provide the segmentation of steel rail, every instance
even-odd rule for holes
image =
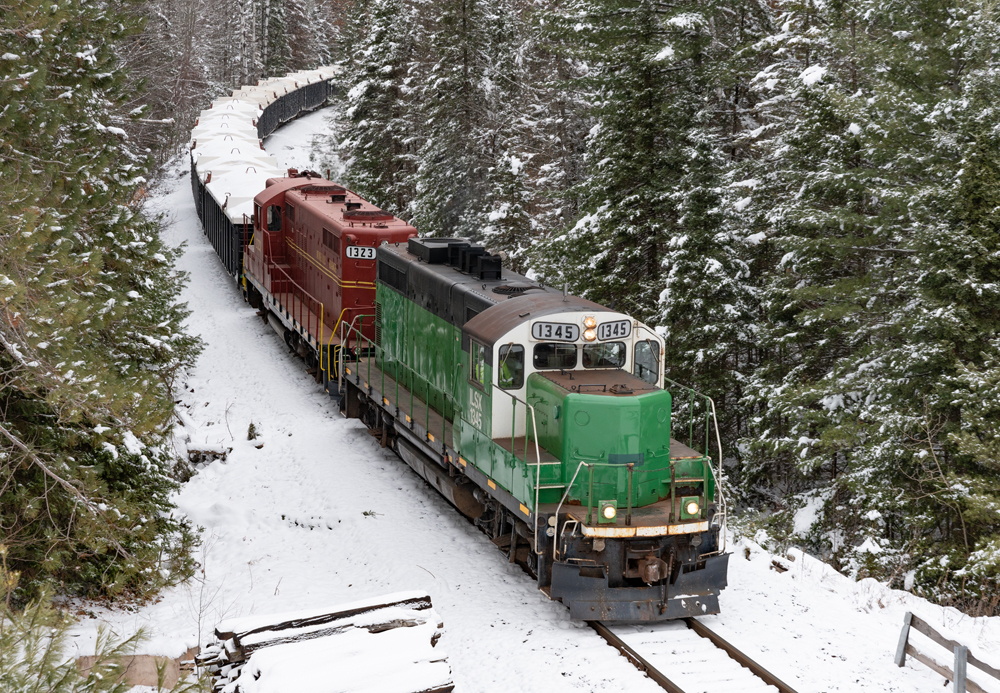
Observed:
[[[709,640],[717,647],[725,652],[735,661],[752,672],[756,676],[768,684],[777,688],[780,693],[796,693],[796,691],[720,636],[698,620],[689,617],[684,619],[688,627],[698,635]]]
[[[765,683],[778,689],[779,693],[796,693],[796,691],[702,623],[696,619],[688,617],[683,619],[686,625],[698,635],[707,639],[732,659],[755,675]],[[606,641],[616,649],[638,669],[669,693],[684,693],[686,692],[651,664],[600,621],[588,621],[587,623]]]
[[[670,693],[686,693],[646,660],[601,622],[597,621],[586,622],[604,639],[617,650],[636,667],[664,689]]]

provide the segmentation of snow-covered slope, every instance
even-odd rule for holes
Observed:
[[[233,448],[225,462],[212,462],[186,484],[176,499],[180,509],[205,529],[201,561],[205,573],[190,584],[167,591],[159,601],[133,611],[93,611],[124,635],[143,625],[151,634],[147,652],[178,656],[188,645],[206,641],[214,625],[223,618],[301,609],[405,590],[427,590],[446,627],[440,646],[447,650],[458,692],[660,691],[584,624],[570,621],[566,609],[538,592],[530,578],[514,566],[481,534],[391,453],[382,449],[358,422],[345,420],[274,334],[243,301],[198,226],[185,165],[179,163],[176,177],[156,194],[152,207],[169,215],[168,242],[189,244],[180,266],[192,276],[185,296],[191,307],[190,329],[203,337],[207,349],[185,383],[182,408],[187,425],[177,431],[194,445],[221,445]],[[911,610],[971,646],[982,659],[1000,661],[1000,619],[971,619],[869,581],[854,583],[814,560],[798,554],[783,574],[772,569],[772,558],[749,541],[734,545],[729,588],[722,594],[722,615],[703,620],[799,691],[940,691],[944,680],[916,662],[898,670],[892,660],[904,611]],[[323,111],[294,122],[267,141],[282,166],[312,167],[309,150],[314,134],[328,128]],[[90,649],[98,620],[86,619],[78,626],[80,652]],[[671,627],[638,627],[667,642]],[[246,440],[251,422],[261,434],[255,442]],[[938,648],[935,655],[946,663],[951,656]],[[934,651],[921,636],[913,636],[928,651]]]

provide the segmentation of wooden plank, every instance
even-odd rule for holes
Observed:
[[[912,618],[912,627],[949,651],[954,652],[955,648],[962,645],[955,641],[946,638],[940,634],[931,626],[925,621],[914,615]],[[972,665],[1000,681],[1000,670],[986,664],[968,652],[968,663]]]
[[[243,657],[247,659],[253,652],[267,647],[311,640],[340,634],[354,628],[363,628],[372,633],[379,633],[399,627],[413,627],[427,622],[413,619],[391,619],[383,622],[360,626],[350,623],[340,625],[287,636],[283,635],[281,631],[276,632],[272,638],[261,638],[241,645]],[[260,632],[260,636],[267,635]]]
[[[750,671],[766,683],[775,687],[782,693],[796,693],[791,687],[783,682],[706,626],[695,619],[690,617],[684,619],[688,626],[700,636],[705,638],[724,651],[734,660]]]
[[[919,632],[925,635],[938,644],[945,648],[950,652],[953,652],[955,648],[960,646],[960,643],[947,639],[940,634],[925,621],[914,615],[911,622],[912,627]]]
[[[907,642],[913,616],[912,612],[906,612],[904,616],[902,628],[894,661],[898,667],[903,667],[905,663],[906,651]]]
[[[911,656],[949,681],[953,680],[954,676],[953,672],[946,666],[939,663],[927,656],[921,653],[911,644],[906,644],[906,653]]]
[[[951,669],[944,665],[940,664],[931,658],[921,653],[911,644],[907,644],[906,649],[906,653],[911,656],[949,681],[954,681],[954,674]],[[971,680],[966,680],[965,689],[966,693],[989,693],[980,686]]]
[[[425,595],[417,597],[412,596],[380,603],[371,603],[359,607],[338,611],[314,613],[277,622],[258,622],[251,627],[239,627],[255,618],[247,617],[225,621],[216,628],[216,637],[221,641],[236,639],[238,645],[238,638],[262,631],[304,627],[312,625],[317,625],[351,617],[392,606],[421,610],[432,608],[430,596]]]

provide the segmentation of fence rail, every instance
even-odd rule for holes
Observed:
[[[945,638],[926,622],[908,611],[904,616],[904,621],[894,662],[900,667],[904,666],[907,654],[954,683],[954,693],[987,693],[982,687],[967,678],[967,666],[972,665],[1000,682],[1000,670],[986,664],[970,653],[967,647],[955,641]],[[909,633],[911,628],[923,634],[937,644],[953,652],[954,656],[953,670],[939,663],[930,657],[918,651],[909,641]]]

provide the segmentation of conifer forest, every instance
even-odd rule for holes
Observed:
[[[344,69],[332,111],[337,133],[320,155],[343,162],[343,184],[431,236],[470,236],[502,255],[510,268],[655,324],[667,341],[666,376],[713,396],[719,416],[733,526],[765,546],[799,546],[854,577],[871,577],[976,615],[1000,615],[1000,116],[1000,9],[982,0],[438,0],[0,0],[0,292],[4,313],[0,326],[0,540],[23,599],[49,588],[93,597],[144,596],[191,574],[198,531],[172,510],[170,495],[183,475],[167,444],[179,380],[199,354],[199,341],[182,328],[187,308],[177,298],[185,280],[142,202],[211,98],[262,77],[336,62]]]

